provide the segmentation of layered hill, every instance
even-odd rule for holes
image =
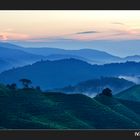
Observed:
[[[114,63],[132,61],[140,62],[140,56],[138,55],[130,56],[122,58],[117,56],[112,55],[104,51],[91,49],[87,49],[71,50],[60,49],[59,47],[57,48],[53,48],[55,47],[50,48],[46,46],[47,47],[38,46],[37,48],[33,48],[27,47],[27,48],[16,45],[9,43],[0,42],[0,47],[7,49],[12,49],[24,52],[25,54],[25,52],[29,54],[40,56],[42,56],[41,58],[49,60],[57,60],[69,58],[75,58],[86,61],[87,62],[91,64],[99,64]],[[4,54],[7,55],[9,54]],[[57,47],[57,43],[56,46]]]
[[[45,57],[38,55],[37,55],[30,53],[28,53],[24,51],[17,49],[16,50],[17,46],[13,46],[10,44],[6,44],[8,43],[4,44],[0,43],[0,63],[1,67],[0,68],[0,72],[5,71],[3,70],[7,70],[13,67],[17,67],[22,66],[29,64],[31,64],[42,59],[43,58]]]
[[[140,102],[140,85],[136,85],[134,86],[129,88],[117,94],[116,95],[117,98],[128,100],[132,101],[136,101]]]
[[[112,90],[113,94],[119,93],[119,92],[124,90],[134,85],[134,83],[130,81],[128,81],[122,78],[112,77],[102,77],[98,79],[93,79],[81,82],[76,85],[72,86],[69,86],[71,85],[65,87],[61,89],[55,89],[55,91],[59,91],[67,93],[80,93],[87,94],[89,96],[94,96],[102,91],[103,89],[108,87],[109,88]]]
[[[103,97],[107,99],[103,99],[102,97],[93,99],[84,95],[80,94],[74,94],[68,95],[63,93],[53,92],[42,92],[38,90],[32,88],[26,89],[19,89],[13,90],[8,88],[3,85],[0,85],[0,128],[3,129],[127,129],[140,128],[140,118],[139,114],[134,112],[131,107],[130,109],[118,100],[112,97]]]
[[[75,85],[82,81],[86,81],[86,80],[98,78],[102,76],[107,77],[117,77],[121,75],[139,75],[140,73],[140,63],[132,62],[123,63],[119,63],[100,65],[92,65],[80,60],[71,58],[72,59],[67,59],[52,61],[40,61],[33,64],[22,67],[9,70],[4,72],[0,74],[0,82],[8,84],[9,83],[13,83],[13,82],[18,84],[19,79],[24,78],[26,78],[32,80],[33,84],[36,85],[40,85],[42,89],[46,89],[61,88],[70,85]]]
[[[116,62],[122,59],[120,58],[112,55],[106,52],[97,50],[89,49],[70,50],[68,50],[57,48],[48,48],[46,47],[42,48],[41,46],[38,48],[26,48],[16,45],[10,43],[6,43],[0,42],[0,47],[7,49],[14,49],[16,51],[21,51],[25,52],[29,54],[40,56],[42,56],[42,58],[49,60],[54,60],[65,59],[70,57],[71,58],[77,58],[81,60],[83,60],[92,64],[103,64],[107,63]],[[6,55],[5,52],[4,54]],[[57,44],[56,45],[57,47]]]
[[[60,56],[64,56],[64,55],[66,56],[70,55],[72,56],[70,57],[74,58],[76,57],[72,57],[73,56],[84,58],[84,59],[88,61],[87,62],[95,64],[103,64],[107,63],[116,62],[121,60],[122,59],[116,56],[114,56],[106,52],[102,51],[95,50],[91,49],[87,49],[71,50],[67,50],[55,48],[28,48],[24,49],[24,50],[30,53],[32,53],[46,56],[53,55],[57,55],[58,57],[58,54],[60,59]],[[68,57],[65,57],[65,58],[66,59]]]

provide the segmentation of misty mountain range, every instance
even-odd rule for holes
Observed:
[[[85,41],[69,39],[62,39],[62,38],[57,40],[55,39],[49,41],[37,42],[31,42],[27,41],[21,42],[23,41],[18,42],[14,42],[15,44],[20,46],[24,46],[28,48],[46,47],[51,48],[58,48],[73,49],[81,49],[88,48],[97,50],[107,52],[110,54],[115,55],[122,57],[130,56],[138,54],[136,55],[139,55],[140,54],[140,50],[139,48],[140,44],[140,40],[136,39],[138,40],[99,40]],[[13,43],[12,41],[11,43]]]
[[[1,65],[0,70],[1,73],[2,71],[10,69],[14,67],[25,66],[23,65],[31,64],[43,58],[43,56],[39,55],[37,55],[23,51],[24,50],[16,49],[21,47],[19,47],[8,43],[7,43],[0,43],[0,67]]]
[[[1,41],[0,46],[0,72],[10,69],[14,67],[25,66],[25,65],[35,63],[36,61],[40,61],[41,59],[46,60],[58,60],[72,58],[78,59],[89,63],[92,64],[100,64],[113,63],[117,63],[129,61],[133,61],[140,62],[140,57],[139,55],[124,57],[126,58],[121,58],[117,56],[114,56],[102,51],[95,50],[89,49],[71,50],[67,50],[55,48],[26,48],[16,45],[8,43],[2,43]]]
[[[101,76],[108,77],[119,77],[120,75],[124,75],[131,76],[140,75],[140,63],[135,62],[117,63],[101,65],[92,65],[84,61],[79,60],[71,58],[72,59],[65,59],[53,61],[45,60],[47,61],[40,61],[33,64],[22,67],[16,68],[6,71],[2,72],[0,75],[0,82],[8,84],[9,83],[18,83],[19,79],[24,78],[31,79],[34,85],[40,85],[42,89],[62,88],[63,87],[69,85],[74,85],[82,81],[85,81],[91,79],[100,78]]]
[[[25,48],[15,45],[7,43],[0,43],[0,105],[0,129],[16,128],[23,129],[30,128],[34,129],[40,128],[51,129],[109,129],[107,128],[117,129],[140,128],[140,113],[139,109],[140,105],[139,101],[140,101],[140,79],[140,56],[136,55],[123,58],[111,55],[106,52],[88,49],[72,50],[67,50],[51,48]],[[99,94],[106,88],[110,88],[112,92],[113,96],[101,95]],[[25,88],[23,83],[18,82],[23,78],[31,80],[32,84]],[[16,86],[13,89],[12,85]]]
[[[20,48],[29,53],[34,53],[32,54],[47,56],[46,59],[50,60],[54,60],[70,58],[77,58],[81,60],[83,60],[91,64],[102,64],[119,62],[134,61],[140,62],[140,57],[139,55],[129,56],[123,58],[116,56],[114,56],[106,52],[97,50],[89,49],[70,50],[67,50],[55,48]]]
[[[72,50],[67,50],[55,48],[26,48],[15,45],[8,43],[4,43],[0,42],[0,72],[2,72],[0,75],[0,82],[9,83],[14,83],[12,82],[18,83],[19,78],[28,78],[32,80],[35,85],[40,85],[44,89],[62,88],[69,85],[73,86],[74,85],[87,80],[94,79],[98,78],[102,76],[108,77],[131,76],[136,76],[140,75],[140,65],[139,61],[140,56],[136,55],[137,56],[130,56],[123,58],[111,55],[105,52],[101,51],[88,49]],[[137,61],[135,62],[126,62],[128,61]],[[128,81],[132,81],[129,78]]]
[[[88,81],[83,81],[73,86],[70,86],[70,85],[60,89],[54,89],[53,91],[68,93],[72,94],[73,93],[82,93],[91,97],[97,96],[96,95],[101,93],[103,89],[108,88],[110,88],[112,91],[113,95],[114,95],[124,90],[129,88],[130,87],[131,87],[136,84],[130,81],[128,81],[122,78],[112,77],[100,77],[102,78],[87,80]]]

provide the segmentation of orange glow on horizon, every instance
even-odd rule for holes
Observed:
[[[140,11],[110,11],[112,10],[105,11],[99,10],[101,11],[91,10],[83,11],[81,10],[77,11],[73,10],[69,11],[69,10],[65,11],[61,10],[60,11],[54,10],[51,11],[47,10],[38,11],[34,11],[30,10],[32,11],[0,11],[0,20],[1,18],[0,27],[0,40],[30,40],[34,41],[38,40],[39,41],[49,38],[62,38],[66,39],[85,40],[101,40],[106,39],[104,40],[126,39],[140,39]]]

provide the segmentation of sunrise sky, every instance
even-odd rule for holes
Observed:
[[[49,41],[57,39],[68,39],[84,41],[99,40],[136,40],[140,39],[140,11],[102,11],[97,11],[93,10],[87,11],[68,11],[70,10],[64,11],[60,11],[54,10],[50,11],[46,10],[38,11],[12,11],[0,11],[0,41],[27,41],[34,42]]]

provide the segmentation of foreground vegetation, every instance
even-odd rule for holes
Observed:
[[[28,84],[32,82],[28,81],[22,80],[20,81],[24,82],[24,87],[20,89],[17,88],[16,85],[8,85],[6,86],[1,84],[0,87],[0,128],[3,129],[123,129],[140,128],[140,112],[136,108],[140,109],[140,103],[135,104],[135,102],[114,98],[110,92],[109,88],[103,92],[99,95],[94,98],[89,97],[81,94],[66,94],[58,92],[44,92],[37,88],[31,88]]]

